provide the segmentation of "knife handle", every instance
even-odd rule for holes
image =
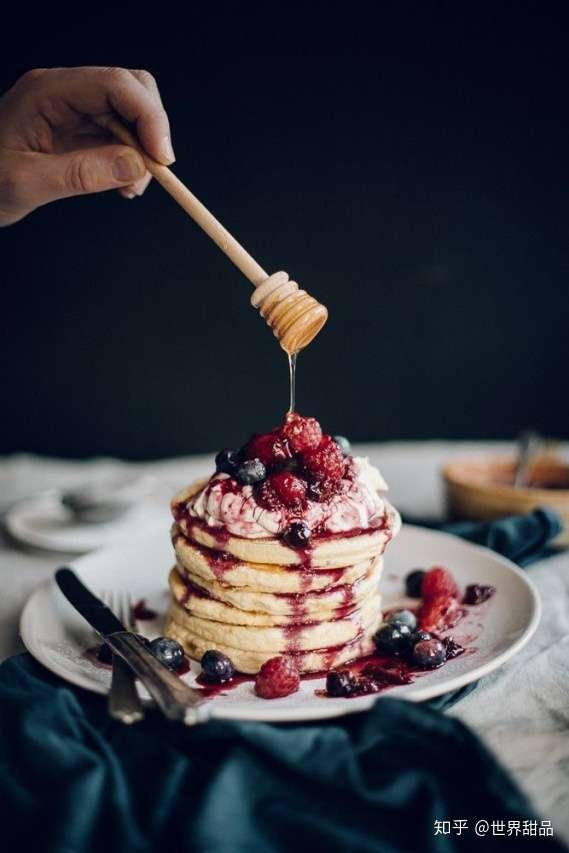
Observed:
[[[206,721],[210,715],[210,704],[200,691],[190,687],[155,658],[135,634],[125,631],[110,633],[103,638],[115,654],[119,655],[130,667],[145,686],[156,703],[168,719],[183,722],[190,725]]]

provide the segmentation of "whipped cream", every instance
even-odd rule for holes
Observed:
[[[281,535],[293,519],[302,520],[313,530],[331,533],[340,533],[354,530],[378,527],[382,524],[385,514],[385,504],[379,492],[387,490],[387,485],[378,470],[370,464],[367,458],[355,457],[350,460],[349,474],[342,482],[342,490],[325,503],[308,500],[303,513],[295,514],[285,508],[269,510],[256,503],[252,486],[246,485],[235,491],[227,491],[222,484],[229,476],[223,473],[215,474],[204,487],[188,501],[186,508],[190,516],[212,527],[223,527],[230,533],[236,536],[253,539]]]

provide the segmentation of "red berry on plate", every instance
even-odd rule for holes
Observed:
[[[334,481],[341,479],[345,471],[346,463],[342,452],[336,443],[328,436],[324,436],[316,449],[305,451],[302,455],[302,463],[304,468],[310,479],[317,481],[328,479]]]
[[[488,600],[494,595],[496,591],[495,587],[489,585],[475,584],[471,584],[466,587],[463,602],[468,605],[478,605]]]
[[[306,481],[291,473],[287,472],[282,472],[273,475],[269,478],[269,482],[282,503],[287,507],[302,508],[306,500],[307,485]]]
[[[278,429],[265,434],[252,436],[245,449],[245,455],[247,459],[258,459],[267,467],[284,462],[292,456],[291,452],[287,442],[282,436]]]
[[[423,602],[418,614],[418,620],[420,629],[435,634],[440,633],[456,625],[464,613],[456,598],[445,595],[438,595]]]
[[[297,691],[300,683],[299,673],[291,657],[285,656],[278,656],[270,659],[264,663],[256,677],[255,684],[255,691],[258,696],[265,699],[272,699],[284,697]]]
[[[460,590],[451,573],[446,569],[440,566],[436,566],[427,571],[423,578],[421,586],[421,596],[425,602],[433,598],[442,596],[457,599],[461,598]]]
[[[304,417],[296,413],[289,413],[282,428],[282,436],[288,440],[290,446],[295,453],[299,453],[317,448],[322,438],[322,431],[320,425],[316,419],[308,417]]]

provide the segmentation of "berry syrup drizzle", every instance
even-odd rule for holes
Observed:
[[[236,566],[239,562],[237,559],[223,550],[211,549],[192,541],[192,547],[199,552],[205,561],[219,583],[224,584],[224,576],[226,572]]]

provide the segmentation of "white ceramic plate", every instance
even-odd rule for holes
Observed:
[[[406,525],[387,551],[382,583],[385,608],[402,602],[404,577],[411,568],[441,564],[450,568],[461,587],[476,582],[495,585],[496,595],[486,603],[469,609],[469,613],[451,633],[467,647],[467,653],[452,660],[437,670],[421,674],[410,684],[391,688],[387,695],[417,701],[425,700],[459,688],[491,672],[510,658],[530,639],[539,622],[540,606],[537,593],[529,578],[512,563],[487,549],[472,545],[453,536]],[[46,667],[73,684],[100,693],[107,693],[110,683],[110,671],[95,664],[85,652],[95,644],[95,634],[64,598],[52,581],[36,590],[27,603],[21,618],[21,635],[29,651]],[[168,534],[152,532],[129,546],[109,548],[78,559],[70,564],[95,593],[105,589],[128,589],[134,601],[145,598],[148,605],[163,616],[169,600],[166,578],[173,561]],[[278,722],[326,718],[364,710],[371,706],[379,694],[351,699],[317,697],[315,690],[324,686],[323,679],[302,681],[299,692],[283,699],[266,701],[255,696],[251,681],[212,699],[214,717]],[[139,623],[140,630],[151,637],[160,633],[160,616],[156,621]],[[195,672],[184,677],[193,682]]]
[[[148,529],[152,525],[157,531],[168,524],[166,509],[160,513],[153,504],[141,502],[131,510],[117,520],[105,523],[89,524],[79,522],[62,506],[60,493],[48,491],[18,502],[6,514],[4,520],[5,527],[12,537],[23,544],[42,549],[62,553],[83,554],[97,548],[110,547],[113,543],[129,536],[138,536],[141,529]]]

